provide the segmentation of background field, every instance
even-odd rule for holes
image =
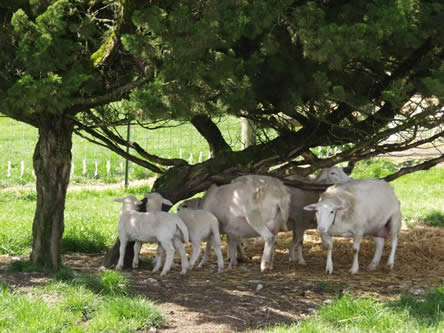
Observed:
[[[4,187],[34,183],[34,177],[32,171],[32,158],[38,134],[36,129],[23,123],[4,117],[0,116],[0,188]],[[194,163],[198,162],[199,158],[204,160],[208,158],[209,150],[207,143],[192,125],[180,125],[182,126],[161,129],[150,131],[132,126],[130,131],[131,139],[135,140],[151,153],[168,158],[183,158],[189,161],[191,156]],[[73,139],[72,155],[74,168],[71,178],[71,183],[85,183],[100,182],[105,183],[122,182],[124,178],[125,160],[116,154],[102,147],[95,145],[80,137],[75,135]],[[240,132],[240,121],[234,118],[226,118],[217,124],[227,141],[236,149],[240,149],[241,145]],[[129,180],[143,179],[153,176],[152,172],[129,162]],[[126,127],[122,127],[122,132],[126,136]]]
[[[28,273],[36,269],[26,261],[32,247],[32,224],[36,202],[36,193],[32,186],[15,186],[34,183],[31,166],[33,150],[37,139],[37,132],[32,128],[6,118],[0,118],[0,259],[11,263],[8,267],[0,262],[0,308],[4,309],[0,315],[0,331],[49,331],[92,332],[101,331],[132,332],[151,327],[163,327],[166,321],[176,321],[178,330],[187,325],[199,328],[206,313],[217,314],[217,321],[211,315],[203,321],[209,325],[220,325],[227,309],[226,304],[253,304],[243,312],[245,320],[250,316],[265,318],[262,308],[273,307],[284,310],[288,303],[293,314],[301,320],[298,324],[271,326],[266,332],[314,332],[385,331],[389,332],[410,331],[433,332],[442,331],[444,326],[444,292],[442,280],[438,284],[431,273],[417,272],[409,277],[402,272],[402,255],[406,256],[407,244],[424,256],[431,251],[423,244],[431,242],[428,235],[439,239],[442,228],[427,228],[427,235],[423,235],[424,225],[444,228],[444,168],[438,167],[404,176],[392,182],[401,203],[404,225],[411,228],[407,233],[413,239],[422,239],[422,246],[401,239],[397,268],[388,280],[385,272],[379,270],[368,277],[365,272],[350,280],[348,272],[340,263],[337,273],[327,277],[322,271],[325,258],[318,250],[319,244],[310,241],[313,235],[309,233],[305,246],[308,258],[316,267],[297,268],[289,267],[287,256],[283,260],[281,251],[277,254],[276,273],[272,276],[256,276],[257,263],[251,262],[243,269],[216,275],[211,267],[205,271],[193,272],[186,278],[179,277],[176,271],[169,273],[168,278],[157,282],[158,276],[150,272],[146,251],[141,269],[129,272],[102,271],[98,268],[105,252],[115,241],[120,206],[112,200],[130,193],[140,197],[151,189],[148,182],[125,189],[122,185],[87,187],[93,183],[122,183],[124,178],[123,159],[78,137],[74,137],[73,155],[74,171],[71,181],[86,186],[69,186],[65,211],[65,229],[62,242],[62,252],[67,266],[53,277],[47,273]],[[192,127],[185,126],[149,133],[135,130],[132,135],[161,156],[189,158],[192,153],[195,163],[201,152],[204,159],[209,155],[206,143]],[[374,159],[358,163],[352,175],[355,179],[382,177],[397,169],[396,160]],[[237,121],[220,121],[219,126],[229,142],[240,149],[240,126]],[[130,164],[130,182],[153,176],[149,171]],[[273,323],[290,322],[294,320],[268,312]],[[201,290],[214,291],[212,309],[208,312],[207,296]],[[259,280],[265,287],[261,293],[247,293],[256,286]],[[350,251],[346,249],[342,255],[348,268]],[[386,300],[383,292],[373,292],[378,287],[385,291],[393,287]],[[409,288],[397,286],[407,285],[405,281],[416,280]],[[25,256],[25,261],[10,260],[16,256]],[[228,316],[233,319],[237,311],[235,306]],[[368,244],[364,243],[362,252],[363,262]],[[391,281],[391,285],[379,287],[380,282]],[[87,172],[83,174],[83,160],[86,160]],[[182,297],[184,284],[188,293],[186,298]],[[292,292],[290,302],[282,298]],[[106,162],[111,163],[111,170],[107,174]],[[32,281],[39,281],[37,285],[26,287]],[[149,284],[154,282],[162,284],[160,288]],[[284,289],[273,289],[274,282]],[[292,284],[286,287],[284,277]],[[336,255],[334,259],[340,262],[341,255]],[[21,176],[21,160],[25,165]],[[344,289],[344,281],[348,281],[348,289]],[[336,254],[345,246],[334,249]],[[95,175],[95,162],[99,169]],[[8,160],[11,164],[8,177]],[[423,290],[419,296],[413,293]],[[248,273],[250,277],[240,277]],[[226,294],[222,290],[233,291]]]

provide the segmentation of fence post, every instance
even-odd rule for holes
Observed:
[[[126,159],[125,164],[125,188],[128,188],[129,182],[128,183],[129,165],[129,161],[130,160]],[[130,131],[130,120],[128,117],[127,134],[127,146],[126,151],[128,155],[129,153],[129,149]]]

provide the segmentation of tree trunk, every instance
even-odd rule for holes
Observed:
[[[70,176],[73,123],[62,116],[48,115],[42,115],[39,124],[39,138],[33,156],[33,162],[36,179],[37,200],[36,209],[33,225],[33,241],[31,257],[32,263],[54,271],[59,270],[61,263],[61,243],[64,230],[64,213],[66,194]]]
[[[241,135],[242,149],[244,149],[248,147],[256,144],[256,131],[254,123],[248,119],[242,117],[241,120]]]

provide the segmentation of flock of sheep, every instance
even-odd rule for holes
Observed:
[[[220,234],[227,235],[229,268],[237,264],[237,260],[242,254],[242,244],[246,238],[262,237],[265,241],[261,264],[261,271],[272,270],[277,232],[293,230],[293,239],[289,248],[289,260],[295,261],[295,250],[297,246],[297,263],[305,265],[302,250],[305,229],[316,228],[328,250],[326,266],[326,272],[333,273],[332,248],[332,236],[353,237],[353,263],[350,271],[353,275],[359,271],[358,255],[362,236],[372,236],[376,245],[374,257],[368,267],[371,271],[378,266],[383,252],[384,240],[391,236],[391,250],[387,264],[392,270],[394,262],[402,216],[400,210],[400,204],[390,184],[382,180],[368,179],[353,180],[340,168],[336,166],[322,170],[317,176],[313,176],[304,180],[320,184],[333,184],[325,192],[305,190],[284,185],[281,180],[269,176],[249,175],[238,177],[229,184],[220,186],[212,185],[202,198],[184,201],[179,205],[177,215],[162,211],[162,204],[172,205],[172,203],[157,193],[146,194],[146,212],[140,212],[139,206],[143,203],[133,196],[129,196],[114,200],[123,204],[118,229],[120,244],[119,260],[115,269],[122,269],[127,241],[135,241],[134,250],[133,268],[138,268],[141,243],[147,242],[158,243],[158,247],[153,271],[158,271],[162,267],[163,251],[167,255],[160,275],[165,275],[171,269],[176,249],[181,257],[181,275],[193,268],[200,255],[202,241],[206,240],[206,250],[198,268],[202,267],[207,261],[209,253],[212,247],[216,253],[218,264],[218,272],[223,272],[224,262],[220,245]],[[192,242],[192,252],[189,261],[183,243]]]

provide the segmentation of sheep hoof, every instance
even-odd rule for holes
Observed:
[[[373,263],[373,262],[368,265],[368,270],[369,270],[371,271],[376,269],[378,265],[378,263]]]

